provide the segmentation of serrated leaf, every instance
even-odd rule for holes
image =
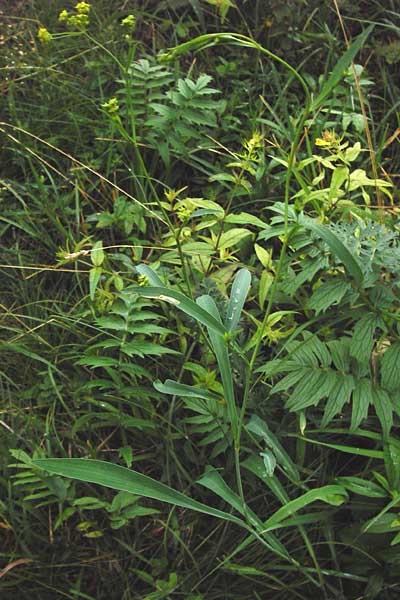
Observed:
[[[352,410],[351,425],[350,429],[354,432],[368,415],[368,411],[369,405],[373,403],[373,393],[371,381],[364,378],[363,379],[356,381],[356,385],[352,395]]]
[[[349,402],[353,390],[355,386],[354,378],[350,375],[335,374],[336,383],[327,395],[328,397],[321,425],[322,427],[326,427],[335,416],[340,413],[344,405]]]
[[[384,388],[389,391],[394,391],[400,389],[400,342],[396,342],[387,348],[383,355],[381,362],[381,381]]]
[[[385,437],[389,435],[391,429],[393,424],[393,408],[389,397],[386,391],[379,389],[375,389],[373,392],[373,401],[375,410],[381,424],[382,430]]]
[[[352,290],[350,284],[340,278],[334,278],[324,282],[313,292],[307,303],[307,308],[315,310],[317,315],[321,312],[325,312],[330,306],[339,304],[348,290]]]
[[[370,359],[371,354],[374,342],[374,333],[379,324],[379,322],[375,314],[371,313],[368,313],[361,318],[355,325],[353,335],[350,344],[350,355],[357,359],[361,363],[367,363]]]

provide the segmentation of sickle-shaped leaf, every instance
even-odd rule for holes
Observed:
[[[33,460],[32,464],[51,473],[82,481],[102,485],[116,490],[125,491],[137,495],[150,498],[166,503],[193,510],[235,523],[241,526],[246,526],[242,520],[227,513],[201,503],[177,491],[172,488],[147,476],[122,466],[102,461],[76,458],[78,459],[41,459]]]
[[[245,301],[250,288],[251,280],[251,273],[246,269],[240,269],[237,274],[232,285],[231,293],[226,318],[226,325],[229,331],[235,330],[238,324]]]
[[[223,336],[226,332],[226,330],[222,323],[193,301],[180,292],[171,289],[165,286],[150,287],[130,286],[126,290],[144,297],[165,301],[175,306],[211,330]]]

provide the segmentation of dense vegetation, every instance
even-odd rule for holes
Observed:
[[[2,599],[171,600],[263,599],[388,600],[400,597],[400,485],[400,233],[398,181],[400,170],[400,17],[397,0],[140,0],[78,2],[5,0],[1,6],[0,163],[1,298],[0,533],[0,594]]]

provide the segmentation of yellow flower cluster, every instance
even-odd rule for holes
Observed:
[[[328,149],[338,149],[342,140],[333,130],[324,130],[321,138],[316,138],[315,143],[318,146]]]
[[[42,27],[38,29],[38,39],[39,39],[41,43],[46,44],[51,42],[53,37],[52,35],[46,28]]]
[[[75,6],[76,13],[70,15],[66,9],[61,11],[58,18],[59,22],[65,23],[69,27],[80,29],[84,29],[88,26],[90,22],[89,15],[91,9],[91,5],[86,2],[78,2]]]
[[[119,108],[118,99],[114,97],[108,101],[102,104],[101,106],[106,113],[110,115],[114,115],[119,112]]]
[[[132,31],[134,30],[136,22],[136,19],[134,15],[133,14],[129,14],[128,16],[124,18],[121,22],[121,26]]]

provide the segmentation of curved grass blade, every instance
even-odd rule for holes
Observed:
[[[245,522],[223,511],[218,510],[192,499],[168,486],[147,476],[122,466],[103,461],[75,458],[77,459],[37,459],[32,461],[33,466],[61,476],[101,485],[110,488],[157,500],[166,503],[189,509],[232,522],[245,527]]]
[[[328,485],[307,492],[301,496],[289,502],[276,511],[271,517],[264,522],[265,532],[280,525],[285,526],[284,522],[286,518],[291,516],[306,506],[316,501],[321,501],[335,506],[339,506],[347,499],[348,495],[344,487],[337,485]]]
[[[327,81],[325,83],[317,98],[311,103],[311,111],[314,111],[321,107],[323,103],[344,76],[344,72],[348,69],[352,61],[374,28],[374,24],[371,24],[364,32],[360,34],[346,51],[336,65]]]
[[[241,312],[251,285],[251,273],[246,269],[240,269],[237,274],[232,285],[231,293],[226,316],[226,326],[229,331],[235,330],[239,322]]]
[[[164,286],[152,286],[148,287],[134,286],[129,286],[126,290],[144,297],[165,301],[175,306],[193,318],[198,322],[206,326],[210,330],[223,336],[226,332],[226,330],[222,323],[193,301],[180,292],[171,289]]]

